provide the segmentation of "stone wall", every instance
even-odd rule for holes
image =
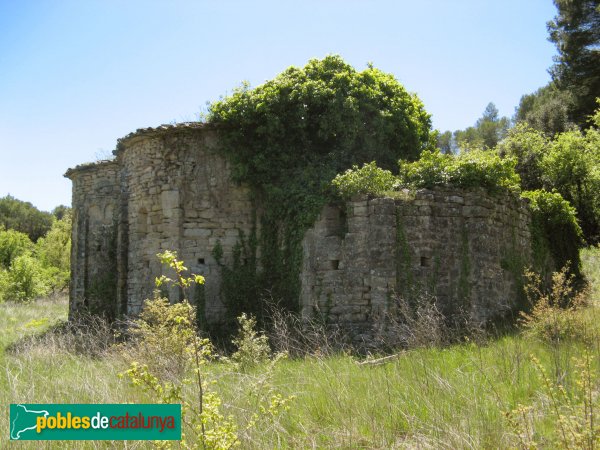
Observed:
[[[233,249],[241,233],[249,234],[255,223],[248,188],[231,183],[229,166],[226,160],[214,152],[214,132],[202,125],[186,124],[140,130],[120,140],[114,161],[83,165],[69,170],[66,175],[73,181],[73,208],[76,216],[73,237],[71,312],[93,305],[89,280],[100,275],[113,284],[114,292],[103,292],[105,299],[102,303],[111,317],[121,314],[137,315],[144,300],[152,296],[154,279],[162,274],[173,275],[160,264],[156,254],[167,250],[175,250],[191,271],[205,275],[204,297],[210,299],[203,308],[207,322],[218,322],[225,312],[220,293],[220,267],[211,254],[217,243],[222,247],[224,264],[232,264]],[[167,294],[175,302],[182,296],[178,289],[172,287]],[[98,243],[103,239],[108,242],[110,236],[110,246]]]
[[[153,288],[152,281],[165,271],[155,255],[166,250],[176,250],[189,269],[206,277],[205,296],[210,299],[204,310],[208,321],[218,321],[224,311],[220,295],[220,268],[211,253],[218,241],[222,246],[224,263],[231,263],[233,249],[241,232],[249,233],[253,224],[252,206],[247,188],[231,183],[229,165],[225,159],[214,152],[215,135],[211,129],[166,127],[138,133],[121,141],[117,158],[125,173],[123,183],[127,186],[128,260],[127,293],[129,314],[137,314],[144,299],[151,297]],[[175,301],[181,296],[177,289],[171,289],[168,296]]]
[[[411,196],[407,191],[400,199],[385,198],[363,199],[350,202],[344,208],[326,207],[313,228],[307,232],[303,243],[304,259],[302,278],[301,306],[304,317],[320,317],[349,331],[357,341],[373,339],[382,322],[393,314],[397,294],[406,298],[427,293],[435,298],[437,307],[447,316],[465,315],[474,322],[481,324],[505,314],[513,308],[520,294],[517,279],[523,265],[531,261],[529,215],[525,201],[511,195],[492,196],[481,190],[471,191],[441,190],[422,190]]]
[[[530,259],[529,214],[525,202],[509,194],[492,196],[482,190],[462,191],[440,189],[398,194],[398,198],[356,199],[342,208],[327,205],[314,226],[304,237],[300,306],[304,317],[318,317],[347,329],[357,340],[373,339],[393,311],[396,293],[406,296],[425,291],[435,296],[438,308],[447,315],[466,314],[476,323],[483,323],[510,310],[518,296],[517,273]],[[70,314],[74,314],[83,308],[112,317],[138,314],[145,298],[152,297],[153,280],[162,274],[172,275],[158,261],[156,254],[165,250],[176,250],[190,271],[206,275],[206,284],[201,295],[194,294],[208,324],[220,323],[225,311],[220,289],[222,268],[213,257],[213,250],[218,243],[223,251],[222,263],[231,266],[235,247],[242,235],[249,236],[256,225],[256,211],[248,188],[231,182],[229,162],[215,151],[216,131],[199,123],[138,130],[119,141],[115,160],[80,166],[66,173],[73,182],[73,205],[74,215]],[[181,293],[172,287],[168,296],[173,302],[181,299]]]
[[[117,283],[117,273],[115,264],[117,259],[117,237],[120,209],[119,175],[120,168],[116,161],[106,161],[101,163],[85,165],[68,171],[67,176],[73,180],[73,223],[71,257],[70,316],[84,308],[94,313],[104,314],[113,319],[119,312],[116,289]]]

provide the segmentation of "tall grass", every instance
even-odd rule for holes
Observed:
[[[590,339],[566,339],[559,348],[563,371],[560,380],[555,377],[556,349],[542,340],[518,332],[481,342],[468,342],[441,348],[423,348],[406,351],[380,364],[369,364],[345,352],[327,356],[310,355],[280,360],[270,372],[264,363],[239,373],[229,364],[215,362],[206,366],[211,378],[218,380],[215,388],[223,400],[224,412],[241,424],[247,421],[257,403],[256,386],[265,386],[295,397],[288,412],[268,427],[240,432],[241,448],[445,448],[449,449],[520,448],[534,442],[542,448],[563,447],[556,415],[553,411],[550,387],[561,385],[572,401],[574,414],[580,414],[578,381],[581,368],[571,359],[591,356],[589,388],[592,405],[598,410],[600,384],[597,376],[600,358],[600,312],[595,305],[574,312],[588,330]],[[0,401],[5,407],[5,414],[0,416],[0,430],[8,430],[8,403],[20,402],[41,403],[146,402],[154,400],[134,389],[116,375],[127,368],[127,363],[117,350],[94,352],[89,356],[64,344],[65,336],[51,331],[43,339],[27,340],[27,336],[41,333],[65,318],[66,304],[64,300],[23,304],[0,304]],[[89,442],[42,443],[42,446],[13,442],[14,448],[145,448],[149,443]],[[596,302],[600,277],[600,251],[592,249],[583,252],[584,270],[591,283],[591,297]],[[564,401],[555,409],[561,414],[570,411]],[[548,384],[540,374],[540,367],[545,368],[549,379]],[[600,443],[593,440],[591,448],[600,448]]]

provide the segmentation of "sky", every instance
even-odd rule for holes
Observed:
[[[418,94],[432,118],[433,126],[441,131],[463,129],[474,124],[490,101],[495,103],[501,115],[512,116],[521,96],[534,91],[551,80],[547,71],[557,50],[547,39],[546,23],[557,13],[551,0],[271,0],[187,0],[0,0],[0,197],[9,194],[45,210],[71,203],[71,182],[62,176],[69,167],[109,157],[118,139],[139,128],[196,120],[209,102],[219,99],[245,80],[255,87],[291,66],[304,66],[309,59],[338,54],[360,71],[369,63],[395,76],[409,91]]]

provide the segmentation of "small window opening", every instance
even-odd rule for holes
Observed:
[[[198,258],[198,264],[203,264],[201,265],[205,264],[205,258]]]
[[[430,258],[426,257],[421,257],[421,267],[430,267]]]
[[[330,260],[330,266],[331,270],[338,270],[339,268],[339,260]]]

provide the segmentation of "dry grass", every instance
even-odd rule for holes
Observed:
[[[308,330],[288,316],[276,317],[279,325],[270,338],[279,348],[294,353],[295,357],[281,360],[270,369],[263,363],[243,373],[235,372],[230,364],[215,362],[206,366],[210,378],[218,381],[215,388],[223,400],[224,413],[233,415],[238,424],[246,423],[257,405],[257,397],[264,396],[270,388],[295,397],[289,412],[267,427],[240,432],[241,448],[381,448],[509,449],[523,447],[525,432],[542,448],[556,448],[562,445],[547,386],[562,386],[573,401],[558,405],[558,411],[579,411],[578,383],[581,364],[573,362],[573,357],[581,361],[590,356],[588,384],[592,406],[599,411],[600,310],[593,305],[573,312],[595,339],[564,339],[558,347],[520,332],[484,342],[465,342],[442,346],[430,345],[444,339],[421,314],[411,315],[420,329],[404,333],[406,344],[425,344],[378,365],[358,365],[359,359],[344,351],[344,336],[331,337],[326,327],[316,324]],[[64,299],[23,305],[0,303],[0,402],[5,405],[16,402],[45,403],[93,403],[150,402],[154,400],[135,390],[116,375],[128,366],[119,352],[111,350],[112,330],[99,325],[88,334],[79,330],[69,334],[57,324],[65,319],[66,303]],[[148,443],[72,442],[35,445],[11,443],[15,448],[146,448]],[[591,298],[595,301],[600,271],[599,252],[591,249],[584,257],[586,275],[592,281]],[[509,421],[506,415],[524,406],[525,421]],[[0,429],[8,430],[8,414],[0,415]],[[539,366],[547,371],[548,381],[541,377]]]

